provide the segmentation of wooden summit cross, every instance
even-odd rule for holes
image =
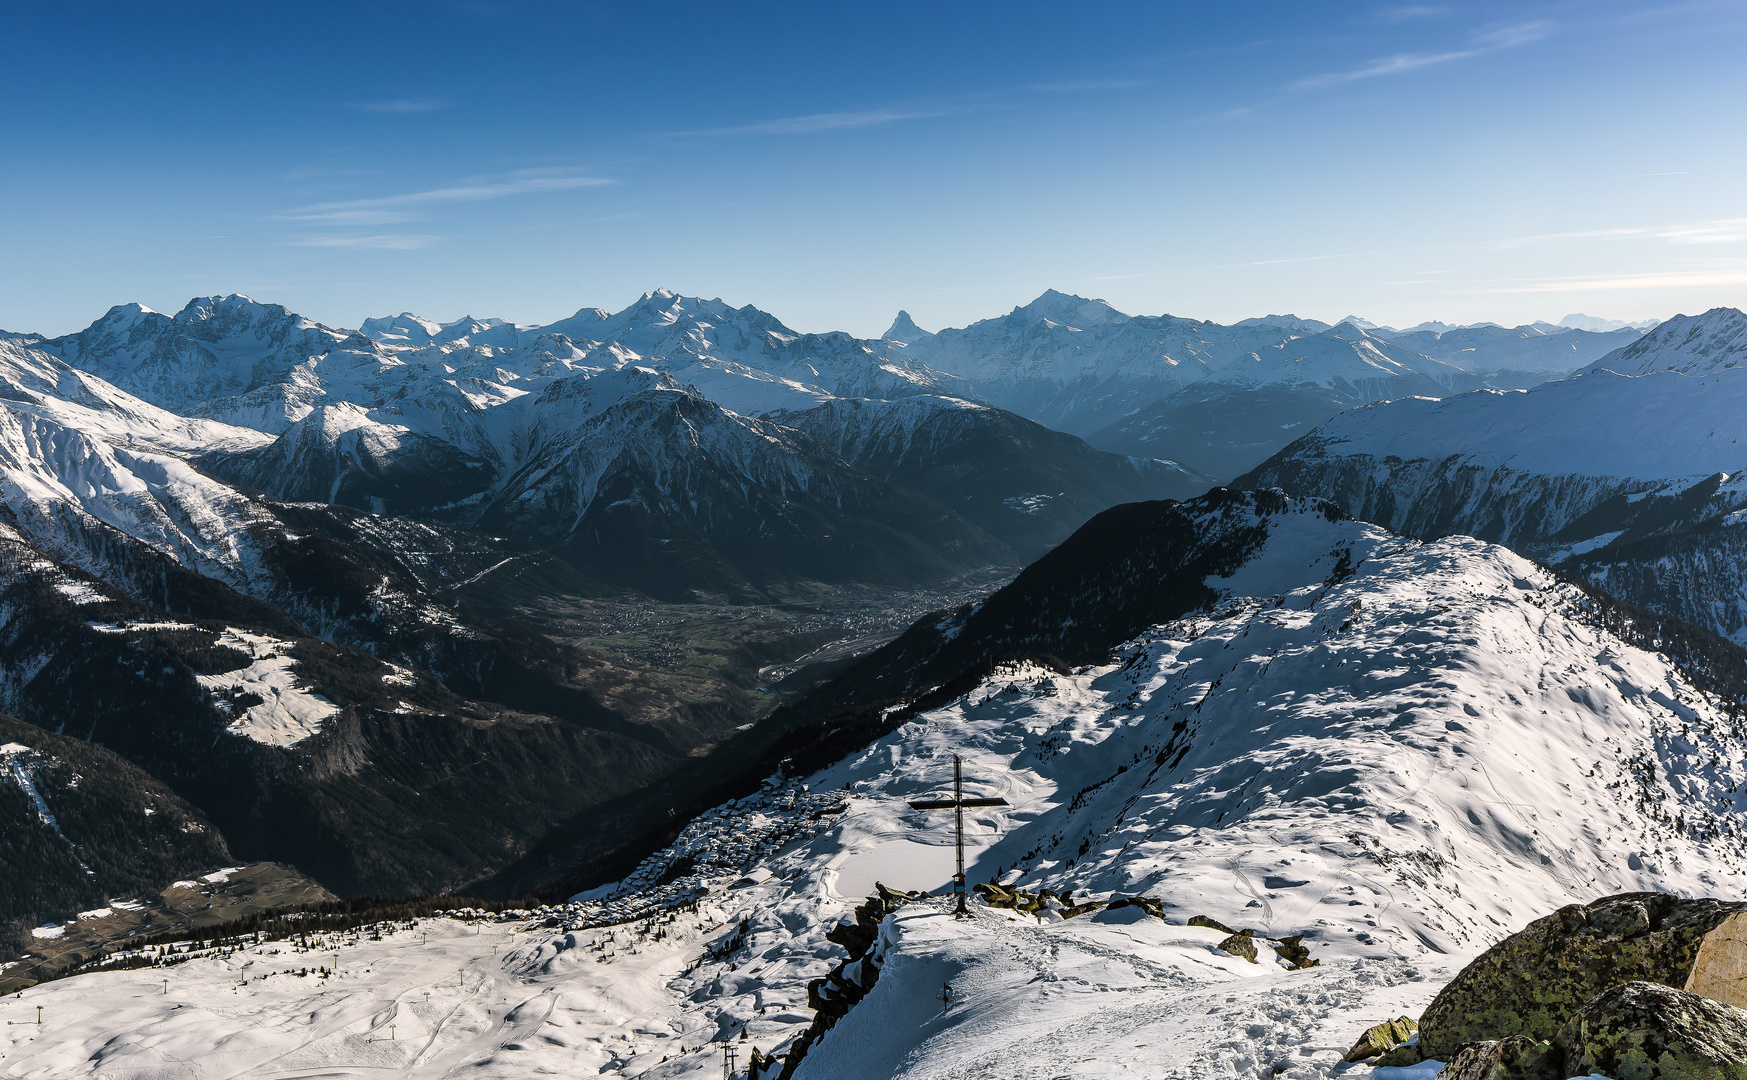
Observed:
[[[952,799],[912,801],[907,804],[914,810],[927,810],[952,808],[955,812],[956,873],[953,880],[953,888],[957,898],[956,915],[966,915],[966,891],[964,863],[963,807],[1004,806],[1009,805],[1006,800],[999,798],[964,798],[962,788],[962,761],[958,755],[954,755],[954,793]]]

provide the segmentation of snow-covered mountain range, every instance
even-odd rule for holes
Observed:
[[[1228,327],[1169,317],[1130,317],[1100,302],[1050,292],[1010,315],[931,335],[903,316],[883,340],[795,332],[764,311],[655,291],[617,314],[589,308],[545,327],[474,317],[442,325],[407,313],[339,330],[241,295],[196,299],[173,316],[125,305],[64,338],[0,335],[0,524],[21,568],[5,585],[3,709],[41,726],[103,742],[210,819],[238,858],[290,861],[338,893],[541,885],[658,831],[644,811],[689,809],[710,790],[712,763],[739,769],[831,708],[864,709],[873,690],[909,698],[1014,652],[1092,665],[1122,641],[1210,602],[1183,574],[1136,562],[1122,545],[1153,536],[1145,522],[1075,559],[1127,568],[1098,609],[1062,618],[1038,587],[1077,528],[1112,507],[1197,495],[1241,461],[1260,460],[1309,424],[1498,399],[1544,401],[1630,383],[1612,399],[1561,404],[1566,413],[1639,408],[1645,459],[1572,521],[1618,497],[1638,525],[1720,510],[1732,496],[1726,478],[1699,492],[1667,463],[1720,455],[1735,371],[1631,377],[1599,371],[1533,391],[1451,396],[1466,387],[1536,380],[1618,355],[1637,332],[1478,327],[1394,331],[1271,315]],[[840,640],[797,629],[781,648],[728,641],[738,652],[700,684],[672,674],[691,646],[651,642],[632,660],[588,642],[607,617],[579,629],[562,620],[595,604],[803,608],[836,589],[892,595],[978,575],[997,581],[1030,562],[1020,586],[959,626],[935,620],[892,646],[921,666],[863,663],[809,704],[770,714],[758,672]],[[1669,434],[1641,412],[1659,378],[1673,410],[1698,381],[1718,422]],[[1704,586],[1680,595],[1724,611],[1738,592],[1712,545]],[[997,618],[1022,632],[995,653],[970,654]],[[1266,540],[1259,532],[1212,558],[1197,582]],[[856,631],[830,663],[841,666],[885,638]],[[1588,576],[1625,583],[1636,570],[1617,566]],[[1316,509],[1291,529],[1320,537]],[[837,726],[839,741],[867,729],[860,720]],[[1188,449],[1205,471],[1165,453]]]
[[[1747,678],[1739,649],[1633,613],[1500,547],[1461,537],[1424,544],[1348,518],[1327,502],[1218,490],[1194,501],[1118,508],[1096,519],[982,606],[928,619],[869,663],[888,677],[857,676],[827,694],[860,710],[820,717],[818,733],[882,713],[881,729],[791,769],[696,819],[622,881],[500,923],[437,919],[382,930],[195,951],[171,968],[84,976],[27,990],[19,1004],[55,1018],[40,1031],[9,1027],[0,1045],[14,1071],[99,1076],[199,1058],[242,1072],[267,1068],[504,1076],[605,1071],[655,1080],[722,1075],[723,1044],[758,1060],[808,1049],[757,1074],[847,1080],[885,1078],[1366,1076],[1340,1056],[1367,1025],[1420,1010],[1457,966],[1530,920],[1570,902],[1635,889],[1738,896],[1745,882],[1740,704]],[[952,869],[949,817],[908,807],[949,790],[960,758],[969,794],[1007,802],[966,813],[968,879],[999,882],[1042,900],[1035,915],[973,902],[970,919],[954,920],[942,890]],[[1219,950],[1225,931],[1189,919],[1255,930],[1256,962]],[[937,894],[901,906],[861,905],[876,883]],[[973,664],[920,698],[901,687],[966,659]],[[1277,961],[1267,939],[1293,938],[1315,966]],[[1060,656],[1014,655],[1048,643]],[[816,1009],[842,1018],[815,1027]]]
[[[1717,309],[1696,317],[1677,316],[1572,378],[1523,391],[1483,391],[1436,399],[1410,399],[1355,409],[1329,420],[1239,481],[1333,499],[1363,518],[1421,538],[1465,533],[1502,544],[1581,574],[1621,598],[1747,641],[1747,554],[1736,534],[1747,497],[1738,478],[1747,466],[1747,317],[1735,309]]]
[[[1051,291],[1005,316],[935,333],[923,332],[903,313],[886,336],[930,367],[965,377],[983,400],[1119,452],[1165,457],[1226,479],[1258,463],[1287,439],[1352,405],[1413,395],[1437,396],[1478,387],[1521,387],[1564,376],[1638,337],[1631,328],[1604,333],[1540,324],[1509,330],[1494,326],[1397,332],[1350,319],[1335,326],[1290,315],[1250,319],[1228,326],[1169,316],[1129,316],[1102,302]]]
[[[1062,437],[968,399],[966,381],[929,368],[895,348],[838,334],[798,335],[764,312],[655,292],[616,315],[589,308],[545,328],[469,319],[442,327],[411,315],[368,321],[362,332],[329,329],[278,307],[237,296],[196,300],[172,317],[131,306],[114,309],[86,330],[32,348],[166,409],[243,429],[198,449],[197,466],[210,476],[287,501],[320,501],[504,532],[560,554],[603,581],[676,595],[698,588],[736,596],[802,577],[905,583],[1035,557],[1101,506],[1125,499],[1193,495],[1208,480],[1171,462],[1135,461],[1077,446],[1064,463],[1052,448]],[[960,476],[996,499],[971,522],[953,505],[868,474],[834,450],[829,419],[809,415],[848,402],[912,402],[904,410],[878,409],[887,443],[924,422],[938,452],[994,423],[1032,450]],[[1039,515],[1034,508],[1054,502],[1059,512]]]

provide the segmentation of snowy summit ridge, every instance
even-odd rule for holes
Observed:
[[[335,943],[342,978],[319,990],[289,979],[250,981],[235,1013],[236,965],[273,968],[267,946],[193,961],[175,971],[177,1003],[139,992],[154,972],[103,975],[125,1015],[89,989],[57,982],[30,992],[62,1019],[51,1040],[9,1035],[13,1060],[33,1063],[99,1043],[113,1047],[103,1067],[145,1067],[165,1045],[193,1055],[233,1045],[237,1067],[288,1058],[352,1076],[374,1022],[363,1014],[339,1029],[290,1021],[317,1001],[355,1003],[432,988],[432,1007],[401,1010],[407,1040],[378,1037],[371,1061],[498,1074],[609,1069],[654,1080],[720,1075],[719,1041],[785,1052],[811,1020],[809,983],[832,971],[872,989],[812,1045],[794,1073],[798,1080],[1033,1076],[1280,1076],[1298,1080],[1353,1074],[1339,1059],[1357,1033],[1380,1016],[1414,1014],[1465,959],[1557,905],[1635,889],[1727,894],[1743,888],[1743,735],[1731,709],[1668,657],[1610,630],[1609,604],[1502,548],[1463,537],[1423,544],[1279,493],[1222,493],[1183,504],[1153,504],[1158,596],[1202,596],[1083,667],[1007,659],[845,758],[707,812],[621,884],[536,913],[520,934],[430,920],[430,944]],[[866,958],[844,967],[838,927],[874,883],[939,892],[952,868],[950,830],[907,804],[950,788],[954,755],[963,759],[968,795],[1000,795],[1009,805],[968,813],[969,877],[1095,904],[1066,919],[1059,903],[1034,916],[974,904],[970,921],[953,921],[945,895],[908,903],[882,922]],[[1224,932],[1185,925],[1196,914],[1272,937],[1299,935],[1318,965],[1301,971],[1220,952]],[[1076,539],[1120,551],[1134,520],[1116,517]],[[1096,590],[1060,592],[1059,626],[1099,600]],[[1166,917],[1095,903],[1137,894],[1158,900]],[[1134,558],[1086,568],[1087,584],[1119,579]]]

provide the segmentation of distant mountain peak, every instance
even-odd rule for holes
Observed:
[[[1676,315],[1658,325],[1630,344],[1603,357],[1592,365],[1590,370],[1609,370],[1626,375],[1643,375],[1669,370],[1696,376],[1737,367],[1747,362],[1747,313],[1732,307],[1716,307],[1696,316]]]
[[[1015,308],[1011,315],[1030,320],[1045,319],[1053,322],[1077,325],[1093,325],[1108,321],[1126,321],[1130,317],[1113,308],[1107,301],[1096,298],[1086,298],[1049,289],[1028,304]]]
[[[1294,314],[1270,315],[1247,318],[1232,324],[1239,327],[1264,327],[1302,332],[1320,332],[1332,329],[1331,325],[1318,320],[1299,317]]]
[[[1557,325],[1568,328],[1597,332],[1607,332],[1627,328],[1647,330],[1657,325],[1660,320],[1642,320],[1634,322],[1592,316],[1580,313],[1576,313],[1565,316]]]
[[[913,342],[932,336],[930,332],[920,329],[906,310],[900,310],[890,328],[882,335],[882,339],[906,343]]]

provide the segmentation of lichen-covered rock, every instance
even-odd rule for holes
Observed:
[[[1747,909],[1747,904],[1705,899],[1684,899],[1661,893],[1633,893],[1605,898],[1586,905],[1571,905],[1536,921],[1482,954],[1445,987],[1421,1017],[1421,1042],[1428,1057],[1448,1061],[1467,1044],[1522,1035],[1534,1043],[1549,1040],[1591,999],[1608,988],[1636,979],[1676,987],[1685,986],[1704,938],[1732,915]]]
[[[1302,970],[1320,965],[1320,960],[1311,958],[1309,949],[1302,944],[1303,934],[1281,938],[1272,945],[1277,956],[1289,965],[1289,970]]]
[[[1438,1080],[1562,1080],[1567,1074],[1560,1069],[1561,1056],[1557,1048],[1548,1042],[1537,1042],[1521,1035],[1471,1044],[1455,1052],[1438,1075]]]
[[[1052,911],[1064,919],[1104,909],[1108,902],[1098,901],[1074,902],[1072,891],[1060,895],[1047,888],[1034,893],[1009,888],[993,883],[976,883],[971,890],[982,897],[987,906],[1013,910],[1023,913],[1037,915]],[[1162,905],[1159,901],[1142,897],[1109,902],[1109,906],[1125,906],[1131,903],[1150,904],[1149,912],[1155,911],[1162,918]]]
[[[1606,990],[1577,1012],[1555,1040],[1563,1055],[1564,1076],[1603,1075],[1621,1080],[1747,1080],[1747,1013],[1708,998],[1653,983],[1636,980]]]
[[[1417,1024],[1410,1018],[1404,1016],[1394,1020],[1385,1022],[1367,1029],[1347,1052],[1343,1060],[1350,1063],[1361,1061],[1384,1053],[1409,1039],[1417,1029]]]
[[[1187,925],[1207,928],[1217,930],[1228,935],[1236,934],[1237,931],[1205,915],[1194,915],[1187,921]]]
[[[1233,934],[1220,943],[1215,947],[1229,954],[1246,959],[1252,963],[1257,963],[1257,949],[1253,930],[1246,929]]]
[[[1399,1044],[1371,1061],[1372,1067],[1407,1067],[1418,1064],[1426,1060],[1424,1052],[1417,1040]]]
[[[1127,907],[1139,907],[1149,915],[1161,920],[1165,918],[1164,906],[1162,901],[1154,898],[1143,896],[1113,897],[1106,907],[1110,910],[1115,910]]]

